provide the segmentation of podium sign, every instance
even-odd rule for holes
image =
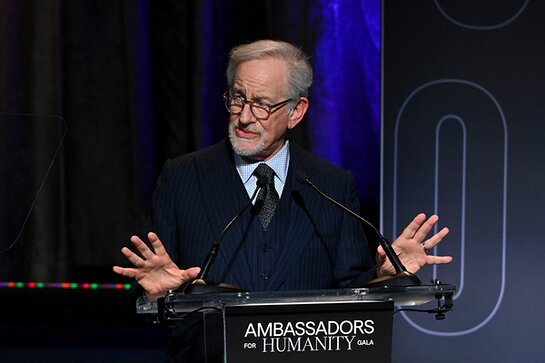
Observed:
[[[136,308],[138,314],[148,314],[159,321],[184,323],[184,319],[197,313],[202,315],[202,325],[193,327],[203,332],[203,353],[206,362],[238,363],[301,362],[323,363],[391,362],[393,306],[409,306],[413,307],[435,301],[437,308],[425,310],[435,314],[437,319],[443,319],[446,312],[451,310],[455,286],[436,283],[431,285],[403,286],[384,286],[325,290],[258,292],[241,292],[210,294],[188,294],[173,292],[156,303],[151,303],[144,299],[138,299]]]
[[[279,362],[286,363],[305,362],[322,363],[341,362],[346,363],[377,362],[382,363],[391,362],[392,318],[394,303],[390,301],[382,302],[361,301],[357,302],[317,303],[299,304],[295,303],[228,306],[224,307],[225,363],[274,363]]]

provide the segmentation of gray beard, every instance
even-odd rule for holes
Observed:
[[[251,149],[244,148],[239,145],[246,142],[237,137],[234,130],[234,127],[229,127],[229,139],[233,150],[237,155],[245,157],[250,157],[250,158],[258,156],[263,153],[265,149],[265,145],[261,141],[258,145]]]

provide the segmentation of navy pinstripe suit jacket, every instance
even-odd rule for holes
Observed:
[[[295,171],[303,172],[323,191],[353,210],[359,210],[353,175],[305,151],[294,143],[290,141],[290,164],[286,183],[290,183],[291,195],[282,194],[282,198],[292,198],[283,248],[279,251],[275,267],[265,289],[270,291],[279,290],[302,290],[345,287],[366,281],[373,277],[374,263],[362,227],[358,221],[325,200],[307,185],[302,184],[295,179]],[[218,237],[225,226],[249,199],[234,165],[230,144],[226,139],[208,148],[167,161],[161,174],[153,199],[152,221],[156,232],[174,261],[181,268],[200,266],[204,260],[212,242]],[[209,279],[237,285],[252,291],[257,289],[254,277],[262,272],[255,259],[242,258],[240,252],[249,246],[241,246],[245,227],[238,220],[224,236],[215,264],[210,273]]]

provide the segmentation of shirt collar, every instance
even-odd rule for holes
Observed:
[[[290,156],[289,147],[289,140],[286,140],[285,144],[279,152],[270,159],[266,161],[253,161],[245,159],[234,153],[234,159],[236,168],[242,179],[243,183],[247,183],[257,167],[261,163],[265,163],[273,169],[280,181],[284,184],[287,176]]]

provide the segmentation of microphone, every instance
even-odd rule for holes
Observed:
[[[388,281],[387,285],[392,286],[409,286],[420,285],[421,283],[417,276],[409,272],[402,263],[393,249],[391,244],[380,232],[374,225],[356,213],[326,194],[313,184],[307,176],[302,172],[299,171],[295,173],[296,179],[301,183],[309,185],[311,187],[323,197],[331,203],[349,214],[358,220],[363,222],[373,230],[378,237],[379,242],[396,271],[395,276],[386,276],[372,280],[360,287],[364,287],[383,286],[387,280]]]
[[[179,290],[186,294],[224,293],[227,292],[245,292],[248,290],[232,285],[223,283],[215,284],[211,284],[206,281],[209,272],[214,262],[218,252],[220,244],[225,234],[230,228],[240,217],[256,197],[259,191],[267,185],[267,178],[261,175],[256,182],[256,188],[250,199],[246,202],[240,210],[227,224],[222,231],[217,239],[213,242],[205,259],[201,270],[198,276],[193,280],[184,284]]]

